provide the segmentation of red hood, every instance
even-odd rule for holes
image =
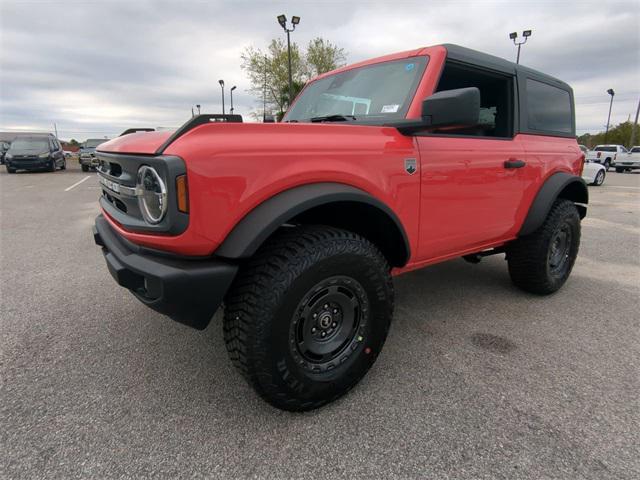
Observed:
[[[105,152],[143,154],[154,154],[157,150],[169,137],[174,131],[161,131],[157,132],[141,132],[129,134],[118,137],[100,145],[97,150]]]

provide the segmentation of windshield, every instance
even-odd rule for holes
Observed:
[[[640,147],[634,147],[629,151],[632,153],[640,153]]]
[[[313,118],[336,115],[347,116],[344,120],[375,120],[380,119],[381,123],[393,119],[404,118],[427,63],[427,57],[421,56],[375,64],[352,69],[314,81],[305,88],[291,109],[284,117],[282,121],[309,121]]]
[[[594,151],[607,152],[616,152],[616,147],[614,146],[599,146],[595,148]]]
[[[84,148],[95,148],[101,144],[109,140],[103,139],[88,139],[84,144]]]
[[[37,150],[42,151],[44,150],[49,151],[49,140],[45,138],[21,137],[14,140],[11,145],[10,150],[14,151],[19,150]]]

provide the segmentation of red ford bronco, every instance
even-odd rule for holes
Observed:
[[[174,132],[144,132],[119,137],[98,147],[101,215],[95,220],[94,235],[114,279],[149,307],[191,327],[203,329],[224,302],[223,334],[231,360],[258,394],[279,409],[309,411],[345,394],[363,377],[381,351],[390,326],[394,305],[393,276],[460,256],[474,263],[488,255],[505,253],[513,284],[531,293],[555,293],[567,280],[578,254],[581,218],[585,217],[588,191],[581,177],[584,157],[576,142],[573,91],[566,83],[534,70],[456,45],[442,45],[394,54],[338,69],[309,82],[279,124],[244,123],[238,115],[199,115]]]

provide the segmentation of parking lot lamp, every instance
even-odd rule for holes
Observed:
[[[291,29],[287,28],[287,21],[286,16],[283,14],[277,17],[278,22],[283,29],[287,35],[288,61],[288,68],[289,98],[288,102],[289,106],[291,105],[293,98],[292,68],[291,63],[291,54],[290,37],[290,33],[294,31],[296,27],[300,22],[300,16],[292,16],[291,23],[293,24]]]
[[[222,114],[225,115],[225,108],[224,89],[224,80],[220,79],[219,82],[220,85],[222,90]]]
[[[509,34],[509,38],[513,41],[514,45],[517,45],[518,49],[517,50],[517,58],[516,63],[519,64],[520,53],[521,49],[521,45],[525,44],[528,39],[531,35],[532,34],[532,30],[524,30],[522,34],[524,40],[520,42],[516,41],[518,36],[517,32],[513,32]]]
[[[234,113],[233,100],[233,92],[237,87],[234,85],[230,90],[230,114],[232,114]]]
[[[604,141],[605,145],[607,142],[608,132],[610,124],[610,119],[612,108],[613,99],[615,94],[614,90],[612,89],[608,89],[607,92],[610,96],[610,104],[607,121],[605,134]]]

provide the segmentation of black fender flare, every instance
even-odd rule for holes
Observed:
[[[564,172],[557,172],[549,177],[544,183],[537,194],[529,209],[528,213],[518,234],[520,236],[531,234],[543,224],[553,204],[557,198],[565,198],[572,201],[577,204],[581,219],[586,215],[586,204],[588,204],[588,189],[586,183],[581,177]]]
[[[336,183],[324,182],[303,185],[286,190],[275,195],[266,200],[245,215],[234,227],[214,253],[217,256],[232,259],[250,258],[264,242],[280,227],[297,216],[313,208],[337,202],[351,202],[369,205],[378,209],[388,216],[396,226],[404,244],[405,251],[403,255],[406,263],[410,257],[410,248],[409,241],[404,228],[396,214],[386,204],[365,191],[349,185]]]

